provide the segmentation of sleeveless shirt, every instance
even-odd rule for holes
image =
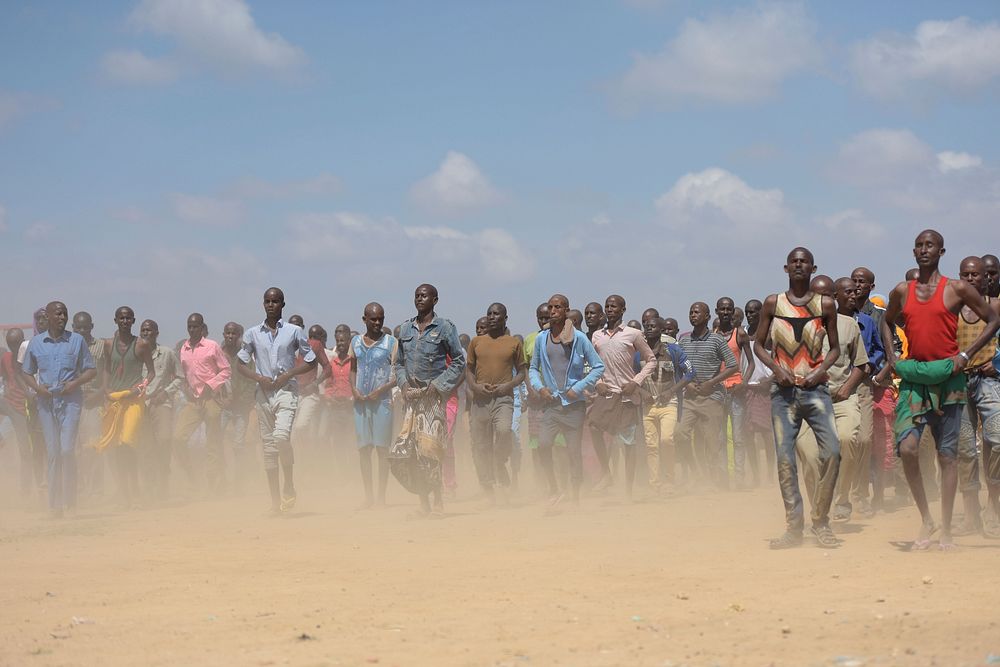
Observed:
[[[800,306],[792,304],[785,293],[779,293],[777,297],[774,314],[770,329],[770,335],[773,345],[773,357],[776,363],[798,377],[804,377],[822,364],[824,359],[823,346],[826,335],[822,313],[822,295],[813,293],[808,302]]]
[[[950,279],[940,276],[936,290],[928,302],[919,302],[916,293],[916,281],[909,281],[907,300],[903,307],[904,327],[909,343],[909,358],[923,362],[947,359],[958,354],[959,350],[957,343],[958,315],[947,308],[944,302],[944,291]]]
[[[134,338],[124,353],[119,351],[118,337],[117,332],[111,342],[110,361],[110,370],[108,380],[108,389],[112,392],[130,389],[142,381],[144,368],[143,363],[136,355],[135,348],[138,338]]]
[[[734,327],[728,338],[727,343],[736,358],[736,364],[738,371],[724,380],[723,384],[727,389],[742,383],[742,375],[741,350],[738,341],[738,329]],[[719,370],[721,371],[726,367],[723,363]]]

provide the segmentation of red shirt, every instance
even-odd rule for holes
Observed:
[[[13,353],[8,351],[4,353],[0,361],[0,369],[6,386],[5,393],[5,399],[10,406],[22,415],[26,414],[26,397],[20,385],[17,381],[17,373],[21,372],[20,364],[16,364],[15,358]]]
[[[924,362],[951,358],[959,353],[957,342],[958,315],[947,308],[944,302],[944,291],[950,279],[940,276],[938,285],[930,300],[923,302],[918,301],[916,293],[916,281],[909,281],[907,299],[902,310],[904,318],[904,329],[909,341],[909,358]]]
[[[350,380],[351,358],[349,356],[342,361],[336,354],[330,359],[331,371],[331,376],[325,383],[325,396],[332,398],[353,398]]]

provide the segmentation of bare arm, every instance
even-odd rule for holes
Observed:
[[[743,358],[747,360],[747,365],[742,374],[742,379],[741,388],[746,386],[755,369],[755,360],[751,348],[750,336],[743,331],[739,331],[737,335],[738,343]]]
[[[883,345],[886,361],[885,365],[875,378],[875,383],[884,387],[897,360],[894,347],[891,343],[893,339],[893,330],[902,311],[904,297],[907,287],[906,283],[899,283],[889,295],[889,301],[882,322],[880,334],[883,341],[890,341],[890,344]]]
[[[140,395],[144,389],[149,384],[155,379],[156,375],[155,369],[153,365],[152,352],[148,343],[140,338],[136,343],[135,351],[138,358],[144,363],[146,370],[146,377],[139,383],[144,388],[139,390],[139,385],[132,390],[134,396]]]
[[[979,335],[967,349],[959,351],[963,353],[952,358],[955,367],[954,374],[964,370],[970,357],[974,356],[988,341],[992,340],[1000,326],[1000,319],[994,309],[989,306],[975,288],[963,281],[954,281],[953,287],[965,306],[969,307],[986,325]]]
[[[777,295],[771,295],[766,298],[762,307],[756,335],[754,342],[754,350],[757,356],[772,372],[774,382],[780,386],[789,387],[794,385],[794,378],[788,370],[776,363],[766,347],[766,343],[773,319],[777,299]]]

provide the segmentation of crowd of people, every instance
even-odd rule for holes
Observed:
[[[471,339],[438,313],[438,290],[425,283],[414,290],[415,315],[390,331],[382,305],[372,302],[363,307],[363,332],[339,324],[330,349],[326,329],[284,315],[285,294],[274,286],[263,293],[264,320],[246,327],[229,321],[219,343],[209,338],[204,316],[195,312],[187,318],[187,336],[173,347],[160,344],[158,322],[146,318],[136,334],[133,308],[117,308],[113,337],[95,338],[93,317],[55,300],[35,313],[33,338],[8,329],[2,362],[3,414],[11,422],[20,460],[20,490],[26,499],[45,488],[52,517],[74,513],[81,491],[101,491],[105,467],[113,470],[117,502],[124,508],[165,501],[178,487],[215,497],[246,486],[263,466],[274,516],[289,512],[296,504],[294,460],[323,448],[358,451],[353,466],[364,484],[363,508],[384,506],[389,473],[420,500],[413,517],[441,517],[455,481],[454,439],[458,424],[467,423],[471,456],[485,506],[505,506],[521,487],[522,452],[535,472],[537,493],[551,513],[618,484],[631,501],[639,468],[644,462],[649,497],[663,500],[694,489],[741,490],[777,478],[786,516],[785,532],[769,542],[775,550],[802,545],[806,526],[800,478],[810,505],[810,535],[824,549],[841,543],[830,524],[872,517],[886,505],[886,488],[916,503],[922,522],[911,548],[954,550],[953,536],[977,532],[1000,538],[1000,389],[996,332],[1000,323],[1000,263],[994,255],[965,257],[958,266],[959,279],[944,278],[938,267],[945,253],[943,236],[930,229],[916,237],[913,253],[917,266],[883,298],[875,294],[875,272],[863,266],[836,278],[817,274],[813,253],[799,246],[786,256],[787,288],[739,308],[731,297],[691,304],[684,334],[677,320],[648,307],[638,320],[626,320],[626,298],[615,294],[576,311],[563,294],[554,294],[536,308],[537,329],[524,336],[510,334],[505,304],[489,304]],[[952,526],[954,499],[962,491],[963,522]],[[940,524],[930,511],[928,490],[941,497]],[[260,455],[254,452],[247,430],[256,422]],[[191,440],[201,441],[205,456],[193,460]],[[981,505],[980,464],[985,478],[987,504]],[[180,468],[184,478],[171,484],[171,470]]]

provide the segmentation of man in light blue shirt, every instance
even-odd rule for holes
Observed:
[[[46,306],[48,330],[35,335],[28,344],[22,364],[25,384],[37,394],[37,409],[46,444],[48,465],[48,490],[50,511],[54,517],[61,517],[64,511],[75,512],[77,476],[75,450],[82,405],[81,386],[96,377],[96,367],[85,341],[81,335],[66,330],[68,311],[64,303],[53,301]]]
[[[559,492],[553,465],[552,448],[556,437],[561,431],[566,442],[570,463],[573,502],[578,505],[580,488],[582,481],[582,432],[586,411],[585,392],[593,390],[606,367],[588,337],[566,321],[569,305],[568,298],[558,293],[549,299],[549,328],[540,332],[536,338],[529,368],[529,380],[543,406],[539,435],[539,454],[550,486],[550,503],[554,506],[560,502],[563,495]],[[590,370],[584,373],[585,362]]]
[[[264,293],[263,302],[265,318],[261,324],[247,327],[237,357],[240,363],[236,371],[258,384],[256,395],[258,420],[263,449],[263,459],[271,496],[271,513],[276,515],[287,512],[293,508],[297,499],[293,478],[294,455],[290,441],[291,430],[298,402],[296,377],[315,368],[317,359],[302,328],[282,320],[282,313],[285,302],[282,290],[273,286]],[[284,494],[280,491],[279,463],[284,475]],[[299,353],[305,364],[295,367],[295,359]],[[256,370],[249,367],[252,358]]]

